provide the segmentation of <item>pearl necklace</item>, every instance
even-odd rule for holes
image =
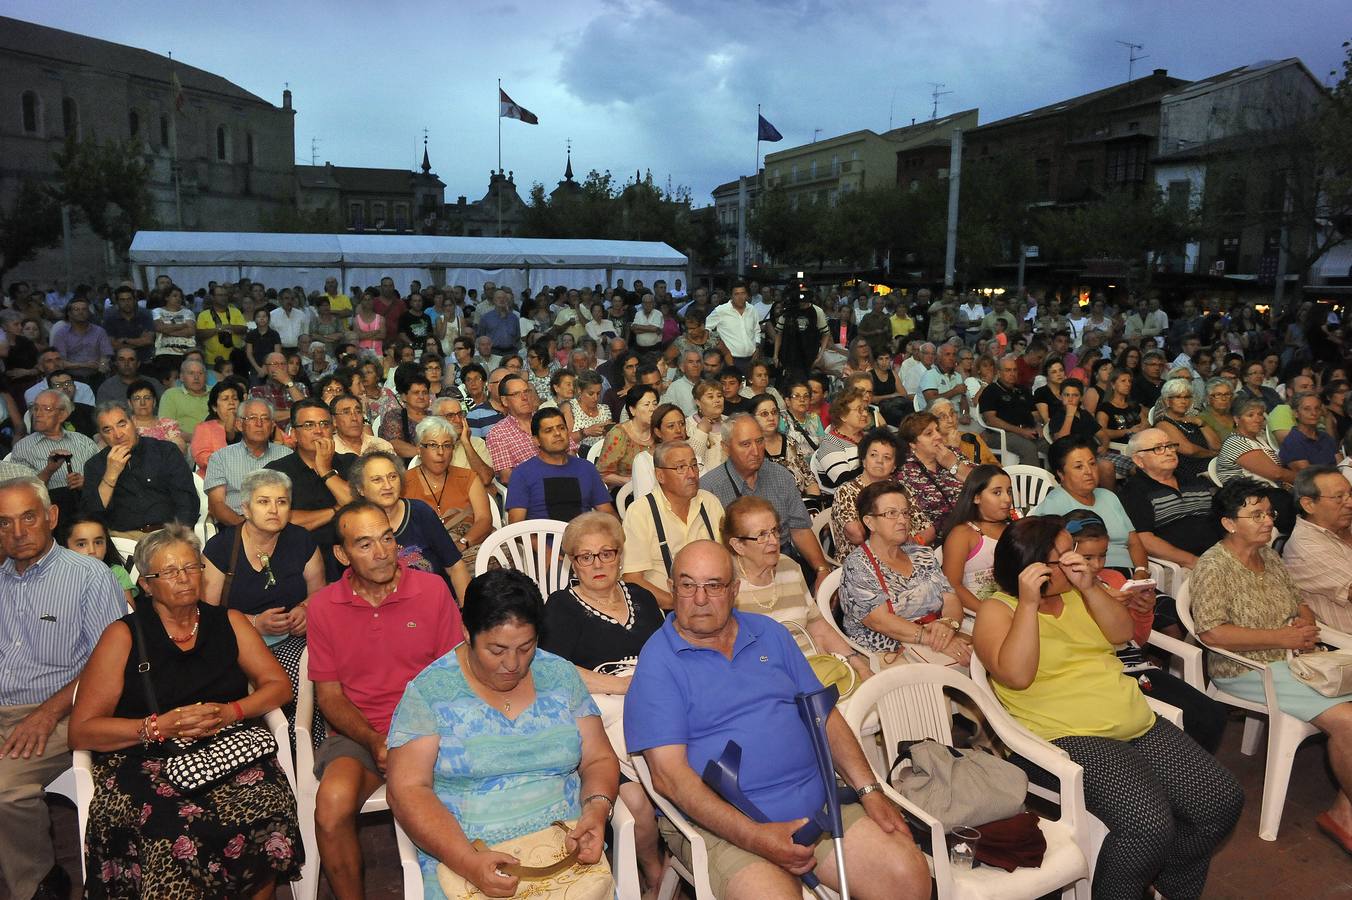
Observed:
[[[194,623],[191,630],[186,636],[178,637],[169,632],[166,625],[166,634],[170,637],[173,642],[181,644],[192,640],[197,635],[200,622],[200,608],[196,613]]]

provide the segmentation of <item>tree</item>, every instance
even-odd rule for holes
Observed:
[[[790,202],[786,193],[777,187],[763,192],[751,212],[748,223],[748,232],[772,259],[783,262],[793,263],[816,256],[818,246],[817,207],[806,205],[796,206]]]
[[[60,206],[48,191],[31,180],[24,180],[20,185],[11,209],[0,214],[0,279],[21,264],[33,258],[38,250],[57,244],[62,234]]]
[[[60,201],[77,210],[95,234],[110,243],[120,257],[124,257],[137,230],[154,227],[153,201],[148,188],[149,174],[140,149],[134,142],[97,142],[91,138],[80,142],[68,139],[63,150],[55,154],[60,179],[56,192]]]
[[[1148,285],[1153,271],[1146,263],[1148,254],[1166,254],[1194,237],[1195,221],[1185,206],[1167,202],[1162,193],[1152,187],[1137,191],[1126,189],[1112,191],[1096,202],[1079,206],[1042,210],[1032,223],[1032,236],[1046,258],[1065,260],[1109,259],[1122,261],[1126,265],[1128,285],[1139,280]]]

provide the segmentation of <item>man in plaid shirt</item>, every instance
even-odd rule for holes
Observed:
[[[508,374],[501,379],[498,387],[500,401],[507,413],[506,417],[491,427],[487,433],[486,441],[493,467],[499,480],[504,484],[508,484],[513,468],[538,455],[538,448],[532,437],[530,423],[539,403],[537,395],[525,378],[516,374]]]

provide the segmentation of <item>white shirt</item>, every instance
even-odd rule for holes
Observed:
[[[297,348],[299,335],[308,331],[310,320],[309,312],[298,307],[293,307],[289,314],[280,306],[270,312],[270,327],[277,332],[281,345],[287,349]]]
[[[964,318],[969,322],[979,322],[985,317],[986,312],[983,306],[979,303],[968,303],[959,307],[959,314],[960,318]]]
[[[654,326],[660,329],[664,324],[664,317],[660,310],[654,308],[651,313],[647,313],[640,307],[634,314],[633,325]],[[646,348],[657,345],[661,340],[661,331],[656,333],[644,332],[635,334],[634,339],[637,346]]]
[[[908,357],[902,364],[899,371],[899,375],[903,388],[908,395],[914,396],[918,393],[921,380],[927,370],[923,363],[915,357]]]
[[[749,304],[739,313],[731,300],[713,309],[706,321],[706,327],[722,341],[732,356],[742,358],[753,356],[760,339],[759,317],[754,308]]]

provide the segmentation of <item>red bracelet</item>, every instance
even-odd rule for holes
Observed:
[[[230,701],[230,704],[236,716],[236,721],[241,721],[245,718],[241,707],[238,701]]]

